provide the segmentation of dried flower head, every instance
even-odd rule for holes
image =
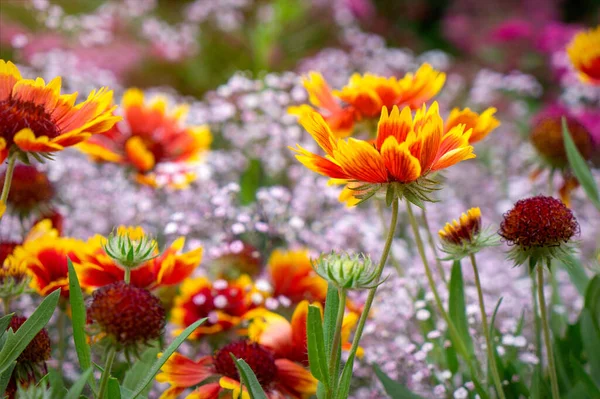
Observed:
[[[528,258],[532,257],[538,260],[560,257],[569,251],[568,242],[579,233],[579,225],[570,209],[559,200],[552,197],[537,196],[518,201],[511,210],[504,214],[499,233],[509,245],[513,246],[511,257],[518,264],[524,263]]]
[[[7,200],[8,205],[21,216],[25,216],[34,210],[48,204],[54,195],[55,191],[46,174],[40,171],[35,166],[23,165],[20,164],[15,167],[12,178],[10,191]],[[0,178],[0,184],[4,184],[6,173],[5,171]]]
[[[372,287],[376,282],[378,275],[374,266],[370,258],[363,254],[338,254],[332,251],[330,254],[322,255],[313,263],[313,268],[317,274],[340,289],[367,289]]]
[[[88,317],[99,326],[100,331],[115,343],[125,347],[129,347],[149,342],[160,337],[166,324],[165,311],[159,299],[146,290],[121,281],[103,287],[93,292],[92,302],[88,309]]]
[[[158,256],[157,250],[158,244],[153,238],[146,234],[141,227],[128,227],[120,226],[115,233],[114,231],[108,236],[104,249],[107,255],[111,257],[115,262],[124,268],[133,269]]]
[[[275,363],[275,359],[272,353],[259,344],[246,341],[236,341],[225,346],[215,353],[214,358],[214,365],[217,373],[235,380],[240,381],[236,366],[231,356],[232,353],[238,359],[242,359],[249,365],[263,388],[268,387],[271,382],[273,382],[277,375],[277,368]]]

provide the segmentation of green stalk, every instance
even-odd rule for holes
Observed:
[[[15,164],[18,152],[19,151],[13,151],[9,156],[7,168],[5,174],[5,178],[4,183],[0,197],[1,202],[6,205],[11,186]],[[0,221],[1,219],[3,215],[0,215]]]
[[[560,399],[560,395],[559,391],[558,382],[554,360],[548,320],[546,310],[546,304],[543,289],[544,282],[543,281],[543,265],[539,264],[537,266],[538,293],[544,338],[546,350],[547,351],[548,363],[553,399]],[[550,259],[547,264],[550,268]]]
[[[483,295],[481,287],[480,279],[476,262],[475,255],[471,252],[470,258],[474,273],[476,288],[477,288],[479,304],[482,320],[483,327],[486,343],[488,359],[489,360],[492,377],[498,395],[500,399],[505,399],[505,395],[503,390],[502,383],[498,370],[492,344],[491,334],[486,313]]]
[[[392,243],[396,227],[398,216],[398,210],[399,206],[398,199],[394,199],[392,206],[392,216],[386,240],[381,258],[376,271],[375,286],[369,290],[369,293],[360,317],[349,354],[348,361],[349,363],[353,362],[355,357],[368,315],[374,299],[378,286],[379,281],[385,265]],[[351,369],[352,364],[348,365]]]
[[[10,312],[10,298],[8,297],[3,297],[2,299],[4,311],[4,315],[8,315]]]
[[[340,288],[339,293],[339,306],[336,321],[335,329],[329,363],[329,370],[330,380],[332,383],[328,397],[333,398],[336,391],[339,377],[339,373],[340,359],[338,355],[339,347],[340,349],[342,328],[347,294],[346,290]]]
[[[429,225],[425,209],[424,207],[422,210],[422,221],[427,233],[428,242],[434,254],[436,261],[436,267],[441,277],[443,282],[447,284],[448,282],[443,268],[440,259],[435,242],[434,237]]]
[[[125,267],[124,270],[124,281],[128,284],[130,283],[131,277],[131,269],[129,267]]]
[[[375,201],[378,214],[382,224],[383,232],[387,237],[388,232],[386,220],[385,219],[383,201]],[[396,269],[399,276],[401,277],[405,274],[401,266],[397,260],[394,256],[393,252],[390,248],[389,258],[392,264]]]
[[[538,364],[540,368],[543,362],[542,343],[541,335],[542,335],[541,329],[541,324],[539,316],[539,308],[537,294],[537,284],[535,279],[532,275],[531,282],[531,291],[533,306],[534,320],[534,324],[536,347],[536,355],[539,361]]]
[[[111,371],[116,355],[116,349],[114,345],[112,345],[109,350],[103,373],[101,378],[99,391],[97,399],[104,399],[106,392]]]

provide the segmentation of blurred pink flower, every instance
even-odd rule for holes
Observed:
[[[360,20],[365,20],[370,19],[375,16],[376,11],[374,6],[370,0],[344,0],[345,5],[356,18]]]
[[[558,51],[563,51],[570,40],[578,31],[582,29],[582,26],[574,24],[566,24],[559,22],[551,21],[543,27],[535,40],[535,46],[538,51],[545,53],[552,53]]]
[[[513,19],[507,19],[494,28],[490,33],[490,39],[497,43],[501,43],[524,40],[530,40],[533,35],[533,27],[531,22],[515,18]]]

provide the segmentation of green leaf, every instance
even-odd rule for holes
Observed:
[[[327,388],[329,385],[329,381],[327,355],[325,351],[323,329],[320,308],[309,304],[307,322],[307,340],[309,364],[311,372],[316,379],[322,382]]]
[[[599,211],[600,209],[600,195],[595,181],[589,167],[577,148],[568,129],[566,118],[562,117],[563,136],[567,158],[575,176],[579,182],[589,198]]]
[[[9,368],[2,373],[0,375],[0,392],[5,392],[9,382],[10,381],[13,370],[16,365],[16,361],[14,361],[10,364]]]
[[[84,300],[79,281],[71,260],[67,257],[68,263],[69,287],[69,299],[71,307],[73,335],[73,338],[80,367],[83,371],[91,368],[91,351],[86,336],[85,330],[87,315]],[[96,385],[93,373],[88,373],[88,381],[93,391]]]
[[[325,347],[326,354],[331,354],[331,346],[335,334],[336,320],[338,310],[340,305],[338,289],[334,285],[330,283],[328,287],[325,305],[323,327],[325,339],[324,341]],[[345,304],[341,305],[345,307]]]
[[[569,253],[562,256],[560,264],[563,268],[568,274],[571,281],[581,295],[584,295],[590,280],[583,266],[579,260],[578,260],[573,254]]]
[[[581,336],[584,348],[590,367],[592,376],[595,381],[600,381],[600,330],[594,321],[590,309],[584,308],[581,313],[580,324],[581,322]]]
[[[109,377],[108,385],[107,388],[106,399],[121,399],[121,390],[119,382],[115,377]]]
[[[248,166],[240,178],[240,201],[242,205],[248,205],[254,202],[256,197],[256,193],[260,187],[263,179],[263,171],[261,161],[256,159],[251,159]]]
[[[425,399],[420,396],[411,392],[410,390],[400,383],[395,381],[390,378],[375,364],[373,367],[376,375],[381,382],[386,392],[390,398],[395,399]]]
[[[253,371],[246,362],[242,359],[236,359],[234,355],[231,354],[244,385],[246,386],[251,399],[268,399],[264,391],[255,375]]]
[[[584,307],[589,310],[593,319],[598,327],[600,327],[600,275],[596,275],[591,281],[586,291],[585,296],[585,303]]]
[[[133,393],[130,399],[133,399],[140,395],[153,380],[156,375],[169,358],[185,340],[193,332],[203,323],[208,319],[204,318],[197,321],[188,327],[169,345],[160,358],[156,360],[146,376],[142,380]]]
[[[470,355],[474,355],[472,339],[469,330],[466,313],[466,307],[464,293],[464,284],[460,261],[454,261],[451,271],[451,275],[449,285],[449,315],[455,326]]]
[[[54,369],[49,369],[47,374],[51,392],[51,399],[63,399],[67,391],[64,385],[63,376]]]
[[[340,380],[338,386],[338,390],[335,397],[337,399],[347,399],[349,395],[351,379],[352,379],[353,368],[353,364],[355,356],[355,353],[350,353],[349,357],[344,366]]]
[[[131,368],[126,372],[122,386],[130,390],[134,390],[139,385],[141,381],[149,372],[160,351],[160,348],[154,347],[150,347],[144,352],[139,360],[135,362]],[[147,396],[151,388],[151,385],[150,384],[142,394],[142,395]]]
[[[573,357],[571,357],[571,363],[574,374],[579,383],[584,386],[586,391],[590,398],[600,398],[600,387],[597,385],[600,381],[596,383],[594,381],[590,375],[588,375],[583,366]]]
[[[2,337],[6,331],[9,325],[11,320],[14,315],[14,313],[10,313],[0,318],[0,338],[2,338]]]
[[[8,331],[6,341],[0,353],[0,373],[3,373],[18,357],[37,334],[49,321],[57,305],[60,295],[60,288],[46,297],[30,317],[20,327],[16,333]]]
[[[90,366],[75,382],[64,397],[64,399],[78,399],[82,392],[85,386],[86,382],[92,375],[93,370]]]

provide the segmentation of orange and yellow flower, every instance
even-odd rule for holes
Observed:
[[[184,329],[198,320],[208,316],[208,320],[192,333],[191,338],[196,339],[206,335],[215,334],[229,330],[239,325],[246,313],[262,302],[262,296],[256,301],[258,293],[251,280],[246,274],[235,280],[218,280],[213,282],[203,277],[188,279],[182,283],[179,295],[175,297],[173,309],[171,315],[171,321],[180,328],[175,330],[175,334],[179,334]]]
[[[146,262],[139,267],[132,270],[130,283],[136,286],[150,290],[166,286],[177,285],[189,277],[201,262],[203,253],[202,246],[185,253],[181,252],[185,243],[185,237],[180,237],[158,256]],[[124,280],[124,270],[116,264],[105,252],[103,248],[107,239],[99,234],[88,240],[81,252],[80,259],[75,266],[82,288],[93,289]],[[119,226],[120,230],[126,229],[132,233],[132,239],[137,235],[142,238],[145,234],[142,228]]]
[[[367,141],[351,138],[347,140],[335,138],[330,129],[321,116],[315,112],[303,114],[298,120],[326,153],[325,157],[310,152],[298,145],[291,149],[297,152],[296,158],[309,169],[331,178],[377,185],[392,183],[410,184],[432,172],[444,169],[464,160],[474,158],[473,148],[469,143],[472,129],[465,130],[465,124],[458,124],[445,132],[443,121],[439,114],[438,105],[435,101],[428,110],[425,105],[417,111],[413,118],[410,108],[406,107],[400,112],[395,105],[390,114],[385,106],[382,111],[378,126],[377,136],[374,141]]]
[[[469,138],[469,143],[473,144],[480,141],[486,137],[489,133],[500,125],[500,122],[493,116],[497,110],[493,107],[485,110],[483,113],[479,114],[467,108],[461,110],[455,107],[450,113],[445,124],[445,134],[460,124],[465,124],[465,132],[471,128],[472,132]]]
[[[600,85],[600,25],[595,28],[578,33],[569,44],[567,48],[567,52],[571,61],[581,80],[594,85]]]
[[[62,297],[67,298],[69,293],[67,256],[74,262],[78,261],[80,254],[81,248],[84,243],[76,239],[59,236],[57,230],[53,228],[50,220],[44,220],[33,227],[22,245],[15,248],[13,253],[7,260],[27,269],[32,278],[31,286],[38,294],[46,296],[60,287]]]
[[[268,262],[267,268],[273,287],[272,297],[284,296],[294,303],[298,303],[306,299],[311,301],[324,302],[326,297],[327,289],[327,282],[315,273],[312,267],[308,249],[289,251],[276,250],[272,253]]]
[[[0,162],[4,161],[10,152],[17,151],[30,154],[34,157],[63,150],[65,148],[85,141],[92,135],[107,131],[121,118],[112,114],[115,107],[111,107],[113,93],[105,88],[91,92],[86,101],[75,105],[77,94],[61,94],[61,78],[57,77],[47,84],[40,78],[34,79],[23,79],[17,67],[10,61],[0,60]]]
[[[407,106],[413,109],[418,109],[426,102],[432,99],[441,89],[445,82],[445,73],[436,70],[428,64],[424,64],[414,73],[408,73],[399,80],[394,77],[387,78],[370,74],[359,75],[355,74],[351,77],[349,83],[339,91],[334,91],[335,95],[355,109],[361,117],[372,118],[379,116],[383,107],[391,108],[395,106]]]
[[[481,230],[481,213],[480,208],[471,208],[466,213],[462,213],[458,221],[456,219],[451,222],[453,223],[447,223],[438,233],[441,241],[456,245],[462,245],[466,243],[471,243]]]
[[[191,168],[209,148],[212,138],[211,134],[206,126],[186,126],[183,122],[187,114],[188,106],[184,104],[179,105],[171,112],[167,112],[167,99],[161,96],[156,97],[148,103],[144,100],[144,93],[138,89],[129,89],[124,94],[122,104],[125,121],[108,132],[80,145],[79,149],[98,162],[109,162],[122,164],[130,167],[137,172],[136,179],[141,183],[153,186],[167,185],[174,188],[186,187],[194,178]],[[165,166],[169,166],[169,172],[160,169]]]

